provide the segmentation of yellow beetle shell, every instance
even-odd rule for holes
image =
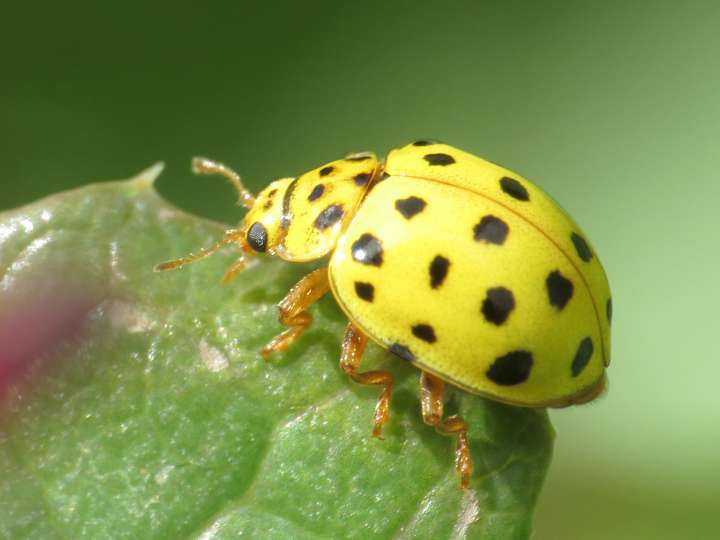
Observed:
[[[563,406],[577,401],[603,384],[610,348],[610,293],[605,273],[581,230],[554,201],[526,179],[499,166],[449,146],[419,141],[389,154],[382,177],[371,188],[339,240],[329,263],[330,286],[339,304],[352,321],[379,344],[404,359],[464,389],[503,402],[524,406]]]
[[[283,219],[288,225],[283,237],[276,249],[277,254],[285,260],[296,262],[315,260],[329,253],[334,247],[339,237],[354,215],[378,166],[377,158],[371,152],[331,162],[306,173],[294,180],[283,194]]]

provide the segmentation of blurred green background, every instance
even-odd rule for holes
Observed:
[[[717,513],[720,508],[720,361],[719,334],[720,198],[720,4],[713,2],[453,2],[448,4],[417,2],[233,2],[103,3],[81,1],[4,4],[0,21],[0,209],[6,209],[94,180],[126,178],[160,159],[168,165],[157,186],[167,198],[191,212],[226,221],[240,218],[231,189],[220,180],[190,175],[189,157],[203,153],[237,167],[254,189],[276,177],[295,174],[351,151],[371,149],[379,153],[418,138],[436,138],[499,162],[533,180],[555,197],[583,226],[605,264],[614,294],[614,337],[609,395],[593,405],[551,413],[558,434],[556,454],[536,516],[536,539],[717,538]]]

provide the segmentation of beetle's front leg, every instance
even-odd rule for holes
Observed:
[[[316,270],[302,278],[289,292],[278,305],[280,323],[291,327],[276,336],[261,349],[260,353],[263,358],[267,358],[272,351],[283,351],[305,331],[312,324],[312,315],[305,310],[329,291],[329,285],[327,267]]]

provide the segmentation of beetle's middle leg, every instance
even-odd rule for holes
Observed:
[[[458,416],[452,416],[443,420],[444,405],[443,400],[445,382],[441,379],[424,371],[422,371],[420,388],[422,414],[424,422],[435,427],[438,432],[449,435],[457,434],[457,445],[455,455],[456,460],[455,464],[458,472],[461,476],[461,486],[466,489],[469,485],[469,478],[472,471],[472,463],[467,438],[467,423]]]
[[[329,291],[328,271],[325,266],[312,272],[301,279],[289,292],[278,305],[280,323],[291,327],[275,337],[262,348],[260,353],[263,358],[267,358],[272,351],[283,351],[303,333],[312,324],[312,316],[306,309]]]
[[[364,372],[357,372],[368,339],[351,321],[347,327],[343,340],[340,367],[356,382],[369,385],[383,385],[383,390],[376,405],[372,436],[380,438],[382,426],[389,421],[389,405],[393,383],[393,377],[389,372],[380,370]]]

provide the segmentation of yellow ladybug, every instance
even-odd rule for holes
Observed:
[[[263,357],[286,348],[313,322],[308,307],[330,290],[349,320],[342,344],[340,366],[355,382],[383,386],[375,411],[373,436],[379,436],[388,418],[393,379],[388,371],[358,371],[368,338],[421,370],[420,389],[423,420],[445,434],[457,434],[456,467],[466,488],[472,469],[465,421],[457,416],[443,419],[443,391],[446,383],[496,401],[524,407],[560,407],[592,401],[606,386],[605,368],[609,365],[611,302],[608,282],[600,262],[577,224],[551,199],[531,182],[500,166],[447,145],[419,140],[390,153],[383,164],[371,153],[353,154],[296,177],[274,181],[255,198],[244,187],[238,175],[223,165],[201,157],[192,161],[196,173],[222,174],[234,184],[248,213],[238,228],[229,230],[218,243],[193,255],[158,265],[157,270],[169,270],[202,258],[226,244],[236,243],[243,253],[224,275],[227,282],[243,269],[249,256],[263,252],[293,262],[310,261],[329,255],[329,265],[312,272],[299,281],[279,304],[279,321],[289,327],[260,350]]]

